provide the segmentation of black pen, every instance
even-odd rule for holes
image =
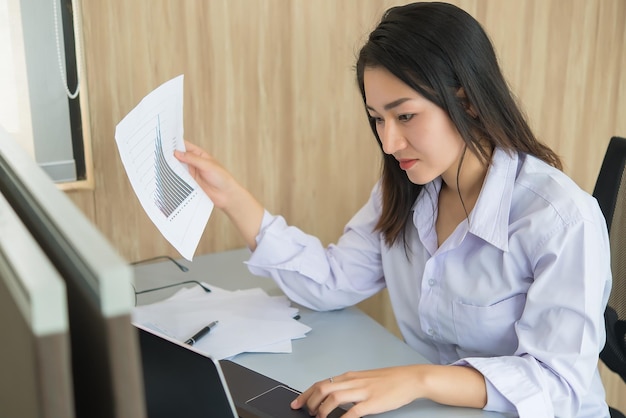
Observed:
[[[203,328],[185,342],[185,344],[192,345],[194,345],[200,339],[211,331],[211,329],[217,325],[219,321],[214,321],[209,324]]]

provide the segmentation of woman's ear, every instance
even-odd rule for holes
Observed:
[[[472,104],[469,101],[463,87],[460,87],[457,91],[456,96],[461,102],[465,110],[472,118],[476,119],[477,117],[477,113],[474,108]]]

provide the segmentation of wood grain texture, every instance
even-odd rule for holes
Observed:
[[[370,132],[355,81],[353,67],[357,51],[385,8],[406,2],[375,0],[318,0],[314,2],[278,0],[113,0],[82,2],[84,46],[89,97],[89,118],[94,168],[94,190],[71,192],[72,197],[130,262],[162,254],[180,257],[146,216],[132,190],[120,160],[114,140],[115,125],[150,91],[178,74],[185,74],[184,107],[185,138],[209,150],[272,212],[284,215],[287,221],[319,237],[324,244],[336,241],[347,221],[365,201],[380,172],[379,151]],[[476,17],[490,34],[506,76],[538,136],[562,156],[566,172],[583,188],[591,193],[610,136],[626,134],[626,0],[463,0],[454,2]],[[231,249],[245,245],[223,214],[214,211],[195,254]],[[362,304],[363,308],[391,330],[396,330],[387,296],[383,293]],[[616,379],[605,378],[607,383],[623,392]],[[616,394],[609,401],[626,407]]]

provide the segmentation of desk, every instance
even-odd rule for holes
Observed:
[[[361,370],[420,363],[428,361],[356,307],[330,312],[317,312],[300,307],[301,321],[312,328],[305,338],[293,341],[293,352],[289,354],[246,353],[236,356],[233,360],[242,365],[280,381],[299,390],[305,390],[314,382],[352,370]],[[257,287],[264,289],[269,295],[277,295],[282,293],[273,280],[251,275],[244,263],[250,254],[247,248],[199,256],[191,263],[183,260],[181,263],[190,269],[187,273],[181,272],[172,262],[162,262],[135,266],[135,283],[137,291],[186,280],[198,280],[229,290]],[[501,417],[504,415],[467,408],[446,407],[427,400],[418,400],[402,408],[377,416],[386,418],[489,417]],[[176,292],[179,288],[170,288],[137,296],[138,304],[145,304],[158,301]]]

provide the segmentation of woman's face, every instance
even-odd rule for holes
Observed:
[[[411,182],[422,185],[428,183],[440,175],[448,185],[455,184],[458,164],[463,152],[465,144],[457,129],[445,111],[422,96],[384,68],[375,67],[364,69],[364,81],[366,104],[369,114],[375,121],[378,135],[382,143],[383,151],[395,157],[401,169],[405,171]]]

